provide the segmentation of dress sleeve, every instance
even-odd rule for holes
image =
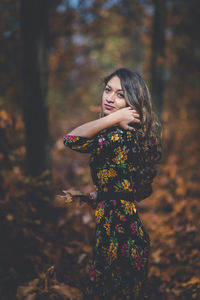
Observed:
[[[63,144],[67,147],[72,148],[70,149],[74,150],[78,152],[85,153],[92,153],[92,150],[93,152],[95,146],[94,145],[95,137],[89,138],[78,136],[67,134],[63,137]]]

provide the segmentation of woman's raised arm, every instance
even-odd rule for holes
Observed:
[[[131,130],[134,129],[127,124],[132,123],[136,123],[140,122],[139,117],[139,116],[136,110],[135,110],[130,107],[127,107],[120,109],[106,116],[93,121],[88,122],[74,129],[70,132],[67,134],[71,135],[80,136],[88,138],[92,137],[100,131],[109,127],[117,125],[121,126],[122,128]]]

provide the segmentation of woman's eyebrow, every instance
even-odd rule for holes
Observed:
[[[118,91],[123,91],[123,89],[118,89]],[[107,84],[108,87],[111,88],[112,88],[112,87]]]

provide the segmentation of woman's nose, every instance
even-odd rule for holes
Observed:
[[[107,101],[112,102],[114,102],[114,93],[112,93],[107,96]]]

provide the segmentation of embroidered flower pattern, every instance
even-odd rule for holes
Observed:
[[[125,209],[125,213],[128,214],[132,215],[133,214],[133,210],[136,214],[136,208],[134,203],[129,201],[124,200],[120,200],[122,204]]]
[[[111,168],[112,169],[106,169],[100,170],[97,174],[97,176],[101,183],[103,185],[107,183],[108,183],[109,178],[111,177],[115,177],[117,174],[115,170]]]

